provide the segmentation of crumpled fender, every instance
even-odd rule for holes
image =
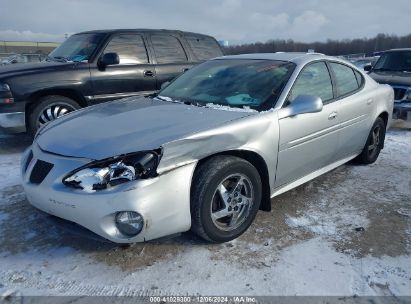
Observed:
[[[275,177],[275,170],[277,162],[278,145],[279,135],[277,110],[270,112],[265,112],[228,123],[216,128],[191,135],[185,138],[170,142],[163,145],[163,155],[157,170],[159,174],[169,171],[181,166],[195,162],[215,154],[228,151],[239,150],[251,151],[260,155],[265,162],[269,173],[270,188],[273,188]]]

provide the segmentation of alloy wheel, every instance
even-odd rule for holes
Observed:
[[[368,146],[368,154],[371,155],[375,154],[378,150],[380,146],[381,129],[380,126],[376,126],[372,131],[370,143]]]
[[[211,207],[211,218],[214,225],[218,228],[224,231],[232,231],[238,228],[246,220],[249,215],[254,202],[254,190],[251,182],[249,178],[242,174],[234,174],[227,177],[220,183],[213,196]]]

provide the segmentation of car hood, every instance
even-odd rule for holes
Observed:
[[[372,72],[368,75],[379,83],[384,84],[394,85],[411,86],[411,73],[407,72],[399,72],[386,71],[382,72]]]
[[[42,150],[65,156],[80,157],[91,159],[101,159],[132,152],[155,149],[166,143],[180,139],[195,133],[213,128],[237,119],[256,114],[256,111],[230,111],[217,108],[200,107],[140,97],[125,99],[88,108],[71,113],[49,124],[40,131],[35,141]]]
[[[13,64],[5,65],[0,66],[0,78],[19,75],[46,71],[47,70],[54,70],[57,68],[68,68],[75,65],[80,63],[68,62],[58,62],[52,61],[48,62],[46,61],[42,61],[44,62],[28,63]]]

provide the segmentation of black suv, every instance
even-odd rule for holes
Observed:
[[[130,96],[150,94],[160,89],[162,83],[169,81],[195,64],[223,54],[219,45],[213,37],[188,32],[165,30],[142,30],[103,30],[83,32],[70,37],[50,54],[44,62],[0,67],[0,128],[9,132],[21,132],[27,130],[33,134],[42,125],[68,112],[94,104]]]
[[[394,106],[394,113],[399,118],[407,119],[407,116],[410,117],[411,109],[411,48],[406,49],[395,49],[383,52],[380,58],[372,68],[370,65],[364,67],[365,71],[369,71],[369,75],[378,82],[384,84],[388,84],[392,86],[394,90],[394,97],[395,101]]]

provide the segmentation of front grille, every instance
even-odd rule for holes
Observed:
[[[33,158],[33,153],[31,149],[30,151],[26,161],[24,169],[24,172],[26,172],[29,165]]]
[[[40,184],[45,178],[53,167],[54,165],[50,163],[41,160],[37,160],[37,161],[32,170],[30,177],[30,182],[36,184]]]
[[[394,88],[394,99],[397,100],[401,100],[403,99],[405,95],[407,90],[404,88],[395,88],[394,86],[393,90]]]

